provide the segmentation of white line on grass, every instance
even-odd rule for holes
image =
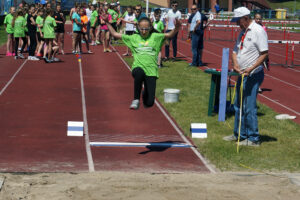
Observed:
[[[187,144],[191,145],[191,148],[192,150],[196,155],[204,164],[211,173],[216,173],[215,169],[212,168],[205,159],[200,153],[191,143],[184,135],[182,132],[170,117],[157,101],[155,101],[155,103],[156,105],[163,114],[173,127],[176,131]],[[128,69],[130,70],[130,68],[129,66],[126,62],[121,56],[117,50],[112,46],[112,47],[118,56]]]
[[[82,100],[82,106],[83,116],[84,124],[85,142],[86,150],[88,162],[89,172],[93,172],[95,171],[93,159],[91,150],[89,137],[88,124],[87,118],[86,105],[85,97],[84,82],[83,80],[82,65],[80,60],[79,64],[80,76]]]
[[[7,88],[13,81],[17,75],[21,70],[23,68],[27,61],[27,59],[26,59],[14,74],[12,77],[3,88],[0,93],[0,97],[2,95]]]
[[[268,100],[288,110],[298,115],[300,115],[300,113],[280,103],[274,100],[273,99],[266,96],[262,94],[259,94],[259,95]],[[187,58],[191,60],[192,60],[190,57],[185,55],[178,51],[178,53]],[[232,79],[230,80],[233,81],[235,83],[236,81]],[[205,66],[205,68],[209,69],[209,68]]]

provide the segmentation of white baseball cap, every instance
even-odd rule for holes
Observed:
[[[234,10],[234,16],[231,21],[232,22],[237,22],[240,18],[245,16],[250,15],[250,10],[245,7],[240,7]]]

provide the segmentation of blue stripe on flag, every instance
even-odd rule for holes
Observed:
[[[207,129],[201,129],[197,128],[199,129],[195,128],[190,130],[192,131],[190,132],[195,133],[207,133]]]
[[[83,127],[73,127],[69,126],[68,129],[68,131],[83,131]]]

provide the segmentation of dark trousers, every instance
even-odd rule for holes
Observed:
[[[29,56],[34,56],[35,54],[35,52],[37,44],[36,34],[35,30],[34,32],[29,32],[31,31],[28,32],[30,39],[29,54]]]
[[[173,55],[174,59],[177,55],[177,42],[178,32],[177,32],[174,37],[169,40],[170,41],[172,41],[173,53]],[[165,57],[169,58],[169,45],[165,45]],[[169,32],[172,30],[168,30],[165,32]]]
[[[192,64],[195,66],[203,65],[202,60],[203,41],[203,33],[192,33],[192,53],[193,55]]]
[[[15,38],[15,53],[17,57],[17,55],[19,43],[20,38]],[[22,37],[23,43],[20,53],[23,53],[23,51],[27,43],[27,41],[26,37]]]
[[[134,69],[133,68],[132,75],[134,79],[134,99],[140,99],[140,96],[142,88],[142,84],[144,83],[144,91],[142,97],[144,106],[149,107],[153,106],[155,99],[156,81],[157,77],[151,76],[146,76],[146,75],[143,69],[139,67],[138,67]]]

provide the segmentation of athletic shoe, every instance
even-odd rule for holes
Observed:
[[[18,56],[19,58],[24,59],[26,58],[22,55],[24,54],[19,53]]]
[[[112,52],[112,50],[108,48],[108,49],[105,50],[108,52]]]
[[[47,63],[52,63],[52,60],[47,58],[48,57],[44,57],[44,61]]]
[[[77,51],[74,51],[73,49],[72,54],[77,54]]]
[[[253,142],[247,139],[244,140],[240,142],[239,141],[239,145],[244,146],[253,146],[257,147],[260,146],[260,142],[259,141],[257,142]]]
[[[35,56],[39,57],[43,57],[44,56],[40,53],[39,53]]]
[[[130,54],[127,53],[123,54],[123,56],[130,56],[128,55]]]
[[[139,107],[139,102],[141,102],[137,99],[136,99],[134,100],[133,100],[130,106],[130,109],[137,110]]]
[[[189,67],[199,67],[193,64],[194,63],[189,63]]]
[[[103,51],[105,53],[108,51],[104,48]]]
[[[27,60],[28,58],[28,60],[37,61],[40,59],[34,56],[28,56]]]
[[[18,58],[18,56],[14,56],[14,59],[17,60]]]
[[[58,62],[60,61],[60,59],[55,57],[51,59],[53,60],[51,61]]]
[[[97,40],[96,39],[96,43],[97,45],[101,44],[101,42]]]
[[[81,43],[85,43],[84,39],[83,41],[82,39]]]
[[[65,54],[63,50],[61,50],[61,54],[64,55]]]
[[[235,135],[231,135],[223,137],[223,140],[228,141],[237,141],[237,139]]]
[[[12,53],[8,52],[7,51],[6,56],[12,56]]]
[[[90,50],[89,49],[87,53],[89,54],[93,54],[94,53]]]
[[[12,52],[12,56],[15,56],[17,54],[13,53]]]

